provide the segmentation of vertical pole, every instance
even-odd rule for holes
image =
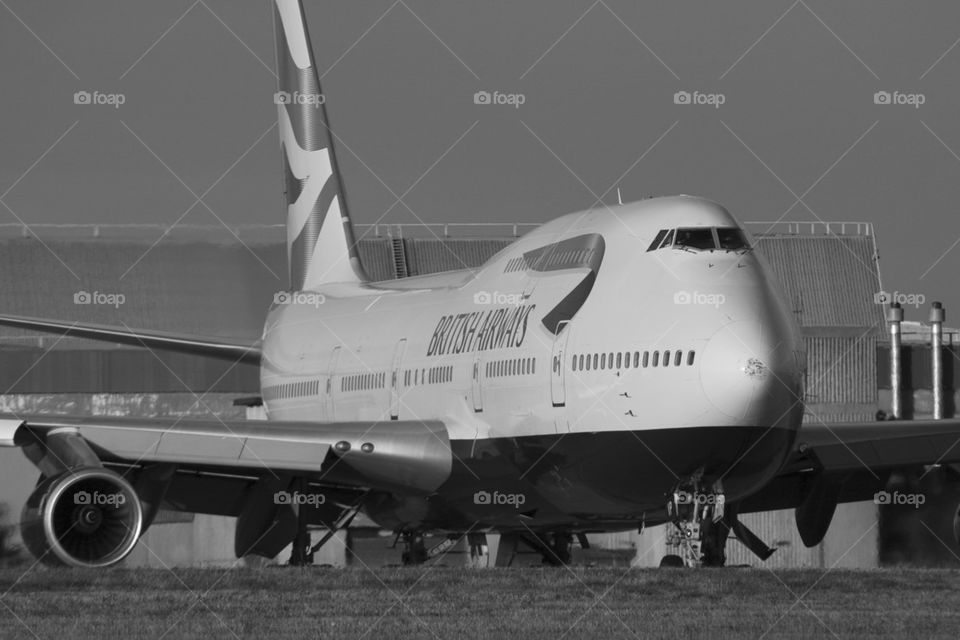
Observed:
[[[945,312],[940,302],[933,302],[930,310],[931,336],[932,388],[933,396],[933,419],[938,420],[943,419],[943,380],[942,357],[942,328],[945,317]]]
[[[891,411],[893,419],[902,419],[901,374],[901,325],[903,318],[903,311],[899,303],[893,301],[888,310],[887,315],[890,337],[890,373],[891,395]]]

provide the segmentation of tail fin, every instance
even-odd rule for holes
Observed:
[[[287,241],[290,284],[292,290],[311,290],[324,283],[337,282],[362,282],[368,279],[362,267],[345,199],[343,186],[334,151],[333,142],[302,6],[300,0],[275,0],[279,89],[275,97],[278,107],[287,211]]]

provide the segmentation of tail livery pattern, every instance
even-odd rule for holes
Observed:
[[[344,191],[333,147],[324,98],[320,85],[301,2],[297,0],[275,0],[276,8],[279,89],[275,97],[278,109],[287,209],[287,241],[290,288],[294,290],[313,290],[326,282],[365,282],[367,278],[362,267],[344,196]]]

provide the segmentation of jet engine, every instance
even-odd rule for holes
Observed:
[[[88,467],[66,472],[40,482],[25,504],[21,518],[21,532],[24,543],[32,554],[48,565],[83,567],[104,567],[118,562],[128,555],[135,545],[143,529],[143,513],[140,501],[133,487],[123,478],[115,472],[100,467]]]

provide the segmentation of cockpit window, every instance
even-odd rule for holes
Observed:
[[[651,251],[655,250],[659,248],[662,240],[667,233],[667,229],[661,229],[657,234],[651,243],[647,251]]]
[[[674,230],[670,230],[660,245],[660,248],[668,247],[672,245],[674,240]]]
[[[726,250],[743,250],[749,248],[743,233],[739,228],[716,228],[717,236],[720,248]]]
[[[679,228],[676,233],[675,248],[681,248],[686,247],[699,250],[708,250],[717,248],[712,228]]]
[[[701,251],[705,250],[746,251],[751,249],[742,230],[736,227],[713,228],[707,227],[691,227],[693,228],[664,229],[659,231],[646,251],[652,251],[669,247],[680,249]]]

